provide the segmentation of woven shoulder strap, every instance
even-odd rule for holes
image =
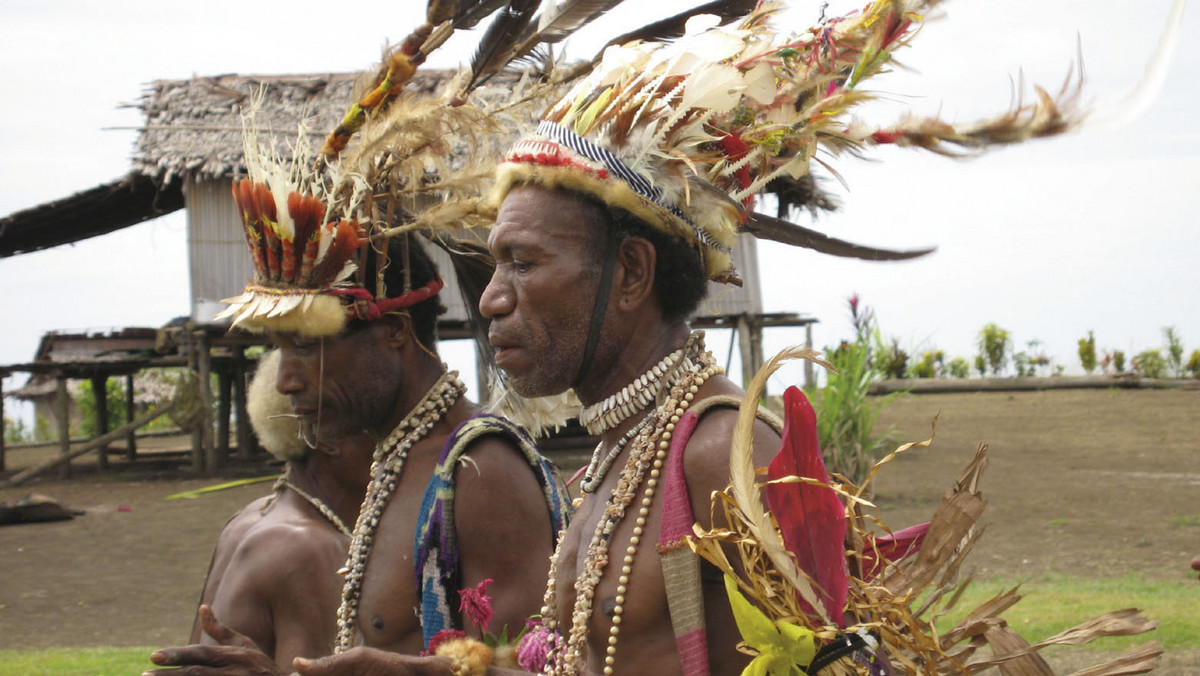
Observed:
[[[686,545],[684,538],[691,535],[695,518],[690,501],[684,468],[684,451],[701,417],[710,409],[740,406],[740,398],[732,396],[716,396],[694,403],[676,425],[670,445],[663,489],[664,499],[658,546],[669,610],[678,653],[684,676],[709,676],[708,652],[699,557]],[[756,416],[782,434],[782,420],[760,407]]]
[[[498,435],[510,441],[529,464],[543,492],[551,519],[551,540],[565,527],[569,516],[570,506],[555,467],[539,453],[529,437],[518,427],[506,419],[490,415],[478,415],[464,422],[452,433],[442,450],[438,463],[426,488],[420,508],[414,541],[414,571],[417,587],[420,591],[423,640],[426,647],[433,636],[443,629],[460,628],[461,620],[456,611],[457,592],[461,587],[461,572],[454,517],[455,493],[455,472],[464,456],[476,440],[488,435]]]

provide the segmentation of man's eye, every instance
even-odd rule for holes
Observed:
[[[533,269],[533,264],[525,261],[519,261],[515,260],[512,262],[512,266],[515,271],[519,273],[524,273],[529,271]]]

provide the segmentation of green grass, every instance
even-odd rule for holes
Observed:
[[[1042,578],[1022,584],[1019,591],[1023,598],[1003,615],[1009,624],[1031,642],[1040,641],[1103,613],[1131,607],[1137,607],[1145,617],[1159,622],[1158,628],[1146,634],[1129,637],[1105,637],[1083,647],[1107,650],[1123,650],[1150,640],[1158,640],[1165,649],[1200,649],[1200,582],[1191,576],[1176,581],[1142,580],[1130,574],[1118,578],[1092,579],[1056,577]],[[1018,585],[1015,581],[989,580],[971,584],[955,608],[937,621],[939,631],[946,631],[970,610],[993,596]]]
[[[154,666],[149,660],[149,655],[156,648],[146,647],[118,648],[113,647],[79,648],[20,650],[0,650],[0,676],[60,676],[71,675],[104,676],[135,676]]]
[[[1103,613],[1129,607],[1138,607],[1146,617],[1159,621],[1159,628],[1147,634],[1130,637],[1108,637],[1072,650],[1085,649],[1120,651],[1150,640],[1158,640],[1166,650],[1200,650],[1200,583],[1190,575],[1176,581],[1144,580],[1128,575],[1112,579],[1042,578],[1022,584],[1020,592],[1025,597],[1003,615],[1030,643],[1041,640]],[[151,666],[148,656],[154,649],[150,647],[17,650],[0,650],[0,676],[49,676],[72,675],[105,676],[135,676]],[[938,620],[939,631],[946,631],[969,610],[993,596],[1017,585],[1015,581],[989,580],[972,584],[955,608]]]

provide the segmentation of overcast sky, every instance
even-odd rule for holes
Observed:
[[[1080,372],[1075,342],[1092,329],[1099,349],[1136,351],[1164,345],[1162,327],[1175,326],[1189,351],[1200,348],[1200,234],[1194,209],[1200,181],[1200,18],[1190,6],[1162,89],[1138,117],[1119,129],[1092,130],[961,161],[896,149],[870,154],[878,162],[839,157],[834,163],[849,188],[827,182],[844,207],[805,224],[854,242],[903,248],[937,245],[934,256],[907,264],[880,264],[834,259],[777,245],[759,247],[767,312],[804,312],[817,316],[816,345],[831,345],[851,335],[845,301],[855,291],[876,311],[882,331],[912,353],[935,349],[970,357],[979,328],[992,321],[1009,330],[1019,350],[1034,339],[1069,372]],[[385,42],[401,39],[419,20],[418,3],[373,0],[211,2],[6,0],[0,7],[0,213],[4,215],[91,188],[127,173],[141,113],[121,105],[136,102],[148,82],[196,75],[343,72],[373,68]],[[1104,110],[1112,109],[1141,78],[1172,7],[1170,0],[950,0],[900,57],[909,69],[872,83],[890,99],[872,107],[868,119],[885,123],[909,108],[962,122],[999,112],[1009,104],[1018,77],[1056,89],[1082,50],[1086,73],[1084,98]],[[185,219],[179,213],[74,245],[0,260],[0,365],[30,361],[43,332],[159,325],[189,311]],[[601,37],[646,19],[645,3],[632,3],[571,45],[578,55],[590,54]],[[465,59],[466,36],[439,51],[431,65],[453,67]],[[789,18],[798,30],[814,23],[819,3],[802,4]],[[785,331],[767,332],[767,348],[774,351],[803,336]],[[828,12],[841,13],[861,3],[838,2]],[[4,382],[7,391],[25,382],[21,374]],[[775,383],[798,380],[798,372],[784,372]],[[663,2],[662,16],[683,3]]]

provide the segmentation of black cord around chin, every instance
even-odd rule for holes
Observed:
[[[600,281],[592,311],[585,350],[580,367],[571,387],[575,388],[579,386],[590,368],[598,344],[611,291],[611,284],[615,268],[617,249],[621,239],[615,228],[607,227],[607,231],[604,258]]]

